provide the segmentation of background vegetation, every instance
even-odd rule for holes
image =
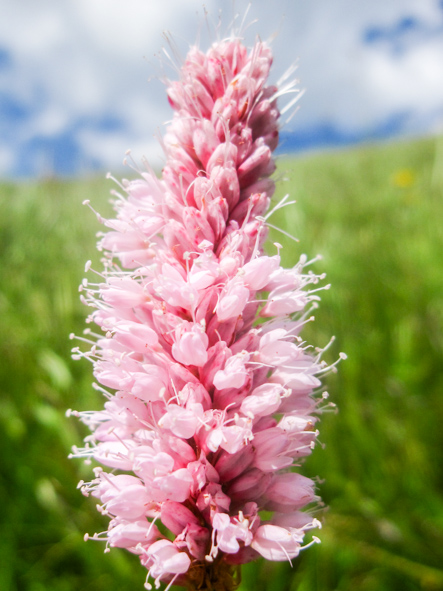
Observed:
[[[307,474],[325,479],[319,489],[329,508],[321,534],[322,544],[305,551],[293,565],[259,562],[244,569],[241,591],[403,591],[443,589],[443,305],[443,140],[430,139],[280,161],[279,172],[291,180],[280,184],[280,196],[288,191],[298,204],[282,210],[269,221],[299,238],[299,244],[274,231],[271,238],[283,244],[284,264],[292,265],[302,252],[324,255],[315,270],[326,271],[333,288],[324,292],[316,322],[306,326],[306,339],[323,347],[334,333],[338,339],[328,354],[331,362],[344,350],[349,357],[327,381],[331,398],[339,408],[338,414],[324,412],[320,426],[324,449],[318,448],[303,468]],[[94,216],[80,204],[87,197],[102,214],[109,214],[108,193],[111,186],[107,180],[61,181],[49,180],[39,183],[0,186],[0,247],[1,265],[0,304],[0,442],[1,448],[0,513],[0,590],[5,591],[133,591],[143,588],[145,574],[135,557],[119,549],[103,556],[102,544],[83,541],[83,533],[105,530],[107,524],[95,510],[93,499],[86,499],[75,489],[79,478],[89,479],[91,469],[77,460],[66,460],[72,444],[80,442],[85,433],[75,418],[65,419],[65,410],[99,408],[103,403],[91,387],[91,369],[85,361],[71,362],[69,332],[81,333],[87,311],[78,301],[77,287],[82,278],[85,260],[95,257],[95,232],[100,229]]]

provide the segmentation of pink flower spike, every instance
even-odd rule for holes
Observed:
[[[119,183],[119,193],[114,195],[114,219],[99,218],[107,230],[98,240],[104,266],[98,284],[83,280],[81,300],[93,310],[87,321],[96,325],[86,338],[73,351],[75,357],[92,361],[96,388],[106,396],[102,410],[73,412],[91,431],[82,449],[75,447],[72,456],[100,463],[91,482],[79,484],[83,494],[98,499],[98,510],[110,519],[108,530],[91,538],[106,540],[106,551],[114,547],[125,548],[137,555],[158,589],[161,583],[185,585],[192,589],[234,590],[236,567],[261,556],[271,560],[291,560],[299,554],[305,531],[319,526],[319,522],[300,510],[317,501],[313,481],[299,474],[300,458],[310,454],[317,438],[316,422],[321,408],[321,377],[330,367],[322,359],[325,349],[312,349],[298,336],[318,299],[316,284],[324,278],[306,270],[307,258],[302,254],[293,269],[282,268],[280,253],[268,256],[264,249],[270,215],[287,203],[286,198],[268,211],[275,190],[273,150],[277,147],[280,128],[278,98],[296,84],[281,88],[266,84],[273,58],[269,47],[258,39],[250,49],[243,44],[240,33],[214,43],[207,52],[191,46],[176,81],[167,81],[167,96],[174,112],[162,142],[166,162],[159,179],[147,164],[139,179]],[[276,511],[264,524],[260,516]]]

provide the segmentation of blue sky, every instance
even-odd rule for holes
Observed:
[[[131,148],[135,159],[147,156],[154,165],[161,164],[162,153],[155,136],[164,131],[164,124],[171,115],[160,78],[165,66],[158,56],[167,45],[163,35],[166,30],[172,33],[181,54],[200,36],[200,46],[206,47],[217,34],[209,32],[202,14],[203,0],[102,0],[0,0],[0,178],[87,174],[96,171],[119,170],[126,149]],[[291,64],[298,62],[297,76],[306,92],[299,104],[299,111],[284,129],[284,149],[288,151],[342,145],[355,142],[443,131],[443,0],[276,0],[272,1],[254,0],[246,18],[251,24],[246,33],[246,41],[250,44],[258,33],[262,39],[272,38],[275,57],[273,77],[276,81]],[[216,23],[221,9],[221,31],[225,31],[234,13],[245,14],[248,2],[241,0],[204,0],[211,20]]]

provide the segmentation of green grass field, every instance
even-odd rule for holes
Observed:
[[[327,273],[331,289],[322,293],[322,305],[303,335],[310,342],[323,347],[334,334],[337,338],[327,357],[331,362],[344,350],[349,358],[340,364],[338,374],[328,377],[328,389],[340,412],[323,414],[320,426],[323,449],[319,446],[303,468],[306,474],[321,478],[320,492],[328,507],[320,536],[323,542],[304,552],[294,565],[259,562],[244,568],[241,591],[400,591],[443,590],[443,140],[429,139],[279,161],[279,196],[289,193],[298,203],[279,212],[269,220],[301,240],[297,244],[274,230],[270,239],[282,243],[284,265],[293,265],[301,253],[324,255],[314,270]],[[94,215],[80,204],[86,198],[104,215],[109,214],[108,195],[113,183],[97,179],[68,182],[50,180],[38,183],[0,185],[0,313],[0,421],[1,469],[0,492],[0,591],[142,591],[145,573],[135,557],[120,549],[104,555],[101,543],[83,541],[83,533],[105,530],[107,522],[96,512],[94,500],[84,498],[75,487],[80,478],[90,479],[90,468],[77,460],[66,460],[72,444],[79,444],[86,432],[75,419],[65,419],[65,409],[101,408],[102,401],[91,387],[91,367],[85,362],[71,362],[69,333],[82,331],[87,310],[79,303],[77,289],[86,259],[97,260],[95,233],[100,229]]]

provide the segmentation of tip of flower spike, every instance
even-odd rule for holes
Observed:
[[[90,200],[88,199],[87,199],[83,201],[82,204],[83,205],[88,205],[90,204]]]
[[[341,353],[339,355],[340,359],[345,360],[348,358],[347,354],[343,352],[339,352]]]
[[[88,533],[85,533],[83,538],[85,542],[89,540],[90,537]]]
[[[88,272],[90,270],[92,263],[91,259],[90,261],[89,259],[85,264],[85,272]]]

